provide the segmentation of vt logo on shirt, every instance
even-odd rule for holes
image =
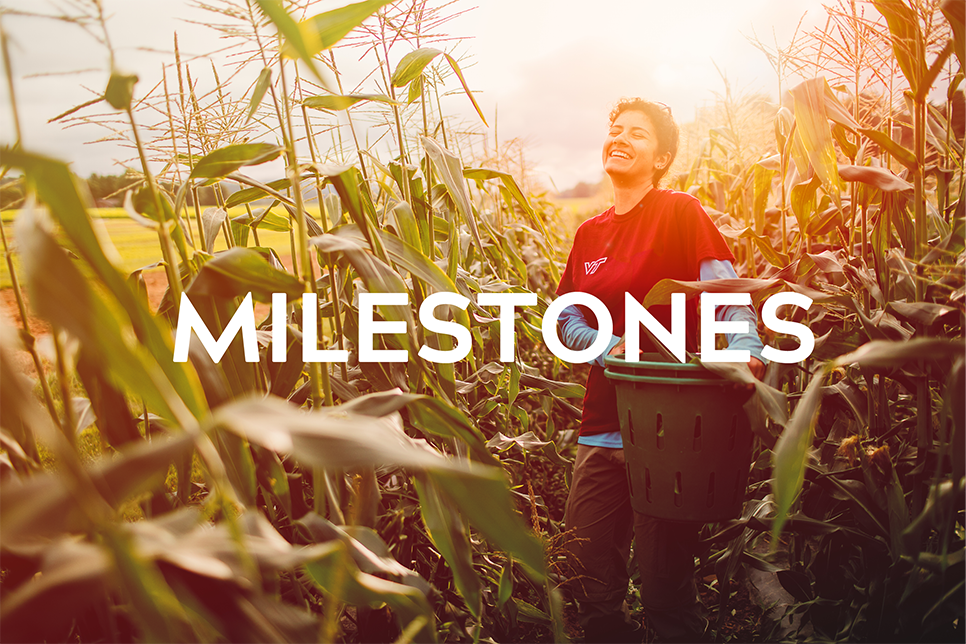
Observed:
[[[592,262],[585,262],[585,274],[590,275],[594,274],[597,270],[607,259],[607,257],[603,257]]]

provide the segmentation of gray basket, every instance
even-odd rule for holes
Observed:
[[[606,356],[606,376],[614,381],[632,504],[636,511],[658,518],[675,521],[716,522],[736,518],[741,512],[751,459],[752,431],[742,405],[746,397],[734,389],[734,384],[709,371],[699,364],[668,363],[658,354],[644,354],[641,362],[625,362],[622,356]]]

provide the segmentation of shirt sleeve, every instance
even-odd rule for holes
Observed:
[[[751,355],[767,365],[768,361],[762,356],[763,344],[757,333],[757,316],[753,307],[747,306],[725,306],[716,308],[715,320],[724,321],[747,321],[750,331],[746,333],[732,333],[726,334],[729,349],[740,350],[748,350]],[[699,273],[700,282],[717,279],[734,279],[738,277],[731,262],[714,259],[705,259],[700,262]]]
[[[598,337],[598,330],[590,326],[578,306],[572,305],[567,307],[561,312],[557,322],[562,338],[563,344],[573,350],[582,350],[591,346]],[[620,337],[612,335],[604,352],[588,363],[594,363],[604,368],[604,358],[620,341]]]

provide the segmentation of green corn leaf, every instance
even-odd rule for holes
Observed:
[[[772,265],[779,268],[783,268],[787,266],[791,263],[791,259],[786,255],[782,253],[774,247],[775,245],[770,239],[757,234],[749,227],[736,230],[727,225],[718,228],[722,235],[731,239],[738,239],[749,238],[754,242],[764,258]]]
[[[388,264],[389,260],[383,247],[378,231],[380,226],[367,188],[358,169],[350,166],[315,166],[315,171],[325,176],[335,189],[345,209],[364,235],[375,256],[383,262]]]
[[[916,101],[923,101],[927,98],[928,94],[946,61],[952,53],[954,48],[954,41],[950,39],[933,62],[926,71],[923,77],[919,88],[914,97]]]
[[[418,223],[412,209],[409,204],[404,201],[401,201],[391,208],[391,212],[395,221],[396,227],[404,243],[416,249],[423,249],[423,244]]]
[[[511,174],[488,168],[465,168],[463,172],[465,178],[479,182],[491,179],[499,179],[505,189],[513,199],[523,210],[533,227],[543,235],[544,240],[550,240],[551,237],[544,221],[537,213],[524,194],[519,185]],[[551,261],[546,265],[554,282],[559,281],[559,271],[555,262]]]
[[[271,68],[265,67],[260,72],[253,89],[252,96],[250,100],[245,123],[247,124],[252,118],[260,105],[271,83],[272,77],[272,73]]]
[[[258,200],[271,194],[262,188],[254,187],[238,190],[227,197],[224,207],[229,208]],[[271,181],[264,186],[274,191],[287,189],[291,186],[291,182],[286,178]]]
[[[953,435],[949,441],[948,448],[952,463],[952,476],[954,481],[961,481],[966,473],[966,386],[964,386],[965,360],[961,357],[953,363],[945,384],[946,401],[944,405],[943,414],[953,429]],[[962,490],[964,485],[960,483],[957,487]]]
[[[946,18],[952,31],[953,35],[954,50],[960,62],[961,69],[965,67],[964,62],[964,56],[966,56],[966,7],[958,0],[943,0],[939,7]]]
[[[726,379],[739,384],[748,385],[753,385],[763,407],[770,418],[779,425],[784,426],[788,424],[787,396],[782,392],[768,385],[754,377],[746,363],[720,363],[702,362],[703,367],[719,375]]]
[[[222,178],[245,166],[258,165],[275,159],[283,152],[283,148],[272,144],[262,143],[255,143],[251,144],[237,144],[224,147],[209,153],[196,164],[190,175],[189,179],[206,178]]]
[[[889,29],[891,45],[898,64],[914,95],[919,93],[926,70],[926,53],[923,35],[920,25],[919,17],[914,9],[901,0],[872,0],[872,4],[886,19]]]
[[[415,102],[423,96],[424,82],[424,76],[420,75],[409,84],[406,103],[411,104]]]
[[[116,303],[109,304],[100,292],[90,287],[88,278],[84,276],[51,234],[29,214],[21,214],[17,221],[16,236],[22,247],[26,280],[34,310],[58,328],[65,329],[80,341],[87,355],[109,374],[114,385],[137,393],[153,408],[172,420],[178,419],[182,402],[174,398],[170,383],[159,377],[158,369],[165,367],[164,357],[157,361],[137,339],[129,321],[122,315],[118,315]],[[172,362],[173,352],[167,352],[166,360],[180,368],[181,364]]]
[[[854,161],[858,152],[858,147],[856,143],[848,137],[846,129],[842,125],[835,123],[832,127],[832,134],[835,140],[838,144],[844,155],[849,159]]]
[[[881,147],[893,157],[911,171],[915,172],[918,167],[918,162],[914,153],[891,139],[888,135],[876,130],[864,129],[859,130],[862,134]]]
[[[458,507],[460,511],[480,533],[496,546],[515,557],[523,566],[529,577],[539,584],[547,578],[542,546],[526,529],[520,517],[515,511],[507,512],[514,505],[501,474],[494,474],[481,466],[472,465],[467,472],[452,470],[432,470],[427,474],[442,495]]]
[[[835,104],[829,99],[831,93],[824,78],[816,78],[802,82],[790,90],[794,100],[795,116],[798,133],[812,167],[824,185],[830,187],[836,194],[843,189],[837,170],[837,161],[829,121],[830,115],[828,107]]]
[[[443,52],[437,49],[431,48],[421,48],[406,54],[398,63],[392,75],[391,81],[393,86],[398,87],[403,87],[421,75],[426,66],[434,59]]]
[[[702,292],[717,292],[754,293],[771,289],[784,284],[783,280],[777,279],[757,279],[738,278],[688,282],[676,280],[664,279],[657,283],[645,297],[642,304],[646,307],[671,304],[671,293],[684,292],[689,299]]]
[[[804,473],[812,440],[813,431],[822,397],[825,371],[821,370],[813,375],[804,395],[799,401],[787,424],[774,447],[772,489],[775,497],[776,513],[771,527],[773,543],[777,544],[784,524],[788,518],[791,507],[801,490],[804,480]]]
[[[34,542],[39,538],[53,538],[60,534],[82,532],[92,528],[87,517],[78,505],[76,492],[69,489],[65,475],[56,473],[46,473],[31,477],[20,485],[3,487],[0,491],[0,533],[5,547]],[[150,442],[140,441],[118,451],[113,460],[100,464],[88,472],[94,486],[100,494],[98,501],[116,509],[127,499],[154,489],[164,481],[170,465],[180,457],[191,452],[194,442],[188,434],[183,433],[169,439],[156,437]]]
[[[355,94],[341,95],[332,94],[306,97],[303,101],[303,105],[309,108],[331,111],[342,111],[347,109],[352,106],[361,102],[371,101],[386,104],[399,104],[387,96],[380,94]]]
[[[270,210],[266,209],[263,213],[257,216],[252,223],[252,227],[276,232],[287,232],[293,229],[292,223],[290,219],[277,214]]]
[[[290,218],[285,216],[280,215],[272,211],[268,207],[251,214],[246,213],[237,217],[232,218],[232,223],[247,229],[252,228],[277,232],[288,232],[293,229],[293,224]],[[245,245],[235,240],[241,246]]]
[[[893,313],[909,322],[922,324],[927,326],[931,326],[942,317],[949,315],[957,310],[953,307],[932,302],[905,302],[893,301],[888,303],[887,308]]]
[[[422,137],[423,144],[455,204],[458,211],[471,232],[480,254],[483,254],[483,246],[470,198],[463,174],[462,165],[458,157],[430,137]]]
[[[315,56],[322,51],[329,49],[335,45],[351,31],[360,25],[363,21],[392,0],[367,0],[318,14],[298,23],[298,28],[302,36],[302,41],[310,58]]]
[[[448,504],[444,503],[434,486],[429,484],[423,477],[417,476],[415,480],[420,503],[420,511],[428,533],[434,545],[452,569],[455,584],[467,607],[474,617],[479,618],[482,607],[482,597],[480,580],[473,568],[473,555],[466,529],[460,517]]]
[[[64,163],[33,154],[4,148],[0,153],[6,164],[23,170],[37,192],[38,196],[50,209],[51,213],[72,242],[74,250],[84,258],[126,313],[140,343],[153,357],[184,403],[196,418],[203,414],[202,392],[198,381],[182,364],[173,362],[173,343],[169,330],[162,330],[163,323],[153,316],[146,304],[128,284],[125,274],[116,267],[104,252],[89,216],[81,201],[72,175]]]
[[[471,524],[497,546],[518,558],[535,580],[543,582],[545,572],[542,547],[526,530],[521,519],[515,511],[502,473],[499,469],[451,459],[417,444],[402,432],[398,415],[376,418],[346,411],[336,407],[306,413],[283,401],[271,399],[249,399],[226,404],[214,412],[214,423],[246,437],[252,442],[282,454],[289,454],[305,464],[326,469],[347,469],[393,465],[424,472],[443,498],[454,505]]]
[[[498,608],[502,608],[512,596],[513,588],[512,561],[509,561],[501,570],[498,586]]]
[[[104,97],[111,106],[117,110],[125,110],[130,108],[133,98],[134,87],[138,80],[138,76],[134,74],[124,74],[116,71],[112,72],[107,86],[105,90]]]
[[[392,262],[400,268],[419,278],[434,291],[441,292],[457,292],[456,285],[435,263],[431,261],[416,248],[394,236],[380,232],[380,238]],[[341,226],[331,231],[332,235],[349,239],[360,245],[364,244],[365,240],[358,227],[352,224]],[[468,327],[470,323],[466,311],[454,308],[453,313],[456,321]]]
[[[282,39],[281,53],[287,57],[299,59],[305,64],[316,78],[322,83],[323,87],[328,87],[314,59],[319,50],[312,51],[312,45],[307,42],[300,25],[288,13],[284,8],[282,0],[255,0],[260,10],[276,27]]]
[[[253,249],[237,247],[218,254],[206,263],[190,286],[187,292],[192,295],[206,296],[224,299],[243,297],[250,292],[256,301],[271,303],[272,293],[286,293],[289,299],[300,297],[304,290],[302,282],[291,274],[273,267],[266,258],[266,252]]]
[[[461,70],[456,60],[450,54],[443,54],[460,81],[465,93],[470,100],[484,125],[488,126],[486,119],[472,92],[469,87]]]
[[[417,588],[362,572],[353,561],[346,544],[339,541],[332,541],[310,547],[314,557],[303,565],[308,576],[314,583],[341,602],[357,606],[386,603],[404,624],[424,624],[417,634],[417,641],[437,642],[437,634],[432,609],[424,593]]]
[[[814,215],[818,204],[816,197],[816,192],[821,183],[816,175],[811,180],[800,183],[792,187],[790,198],[792,209],[798,223],[800,230],[807,230],[811,219]],[[835,177],[839,177],[837,167]]]

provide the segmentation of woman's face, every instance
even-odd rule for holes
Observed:
[[[619,115],[611,126],[605,139],[602,152],[603,168],[615,184],[626,185],[651,184],[655,167],[664,167],[669,161],[669,154],[658,155],[658,141],[656,131],[649,117],[642,112],[635,110],[626,110]]]

